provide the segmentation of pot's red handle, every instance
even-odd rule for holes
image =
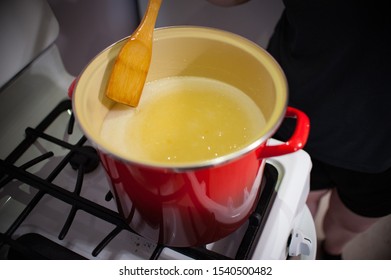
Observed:
[[[285,117],[296,118],[296,126],[295,130],[290,139],[286,142],[281,144],[269,146],[265,146],[260,150],[259,157],[262,158],[266,158],[284,155],[290,153],[291,153],[303,148],[308,138],[310,126],[310,122],[308,116],[303,112],[299,110],[292,107],[287,107],[286,114],[285,112]]]
[[[77,76],[72,82],[69,87],[68,90],[68,96],[71,100],[72,98],[73,94],[78,78]]]

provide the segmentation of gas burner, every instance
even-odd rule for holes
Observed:
[[[11,247],[7,255],[7,259],[12,260],[81,260],[85,258],[78,254],[62,246],[39,234],[33,233],[29,233],[19,237],[16,241],[21,245],[18,249]]]
[[[73,169],[76,170],[82,168],[85,173],[89,173],[96,169],[99,165],[100,163],[98,154],[95,148],[94,148],[90,146],[81,146],[83,147],[78,147],[74,150],[69,162]]]

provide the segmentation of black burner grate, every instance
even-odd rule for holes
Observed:
[[[36,128],[27,128],[25,138],[7,158],[0,161],[0,190],[13,180],[18,180],[38,190],[35,196],[8,229],[4,233],[0,233],[0,249],[8,247],[8,258],[15,259],[84,259],[84,257],[36,233],[29,233],[13,239],[14,233],[45,195],[52,196],[71,206],[71,210],[67,214],[67,219],[58,235],[58,239],[62,240],[67,234],[72,225],[77,211],[82,210],[96,217],[114,225],[114,229],[98,243],[91,253],[91,258],[95,257],[123,230],[133,232],[118,213],[81,196],[80,192],[82,188],[84,175],[93,170],[99,165],[99,159],[95,149],[85,144],[87,140],[83,135],[74,145],[45,133],[45,131],[64,111],[71,110],[71,100],[64,100],[53,109]],[[275,187],[278,175],[277,171],[272,165],[266,164],[263,181],[264,186],[256,209],[250,217],[247,229],[234,259],[247,259],[251,258],[256,242],[259,238],[276,194]],[[45,179],[26,171],[30,167],[53,156],[53,152],[47,152],[17,167],[15,163],[39,138],[44,139],[69,150],[59,163]],[[169,248],[194,259],[228,259],[228,257],[210,250],[204,247],[174,248]],[[69,164],[77,171],[77,178],[75,187],[73,191],[69,191],[53,183],[58,174]],[[165,246],[157,245],[149,259],[158,259]],[[71,113],[68,124],[68,133],[73,134],[74,118]],[[106,200],[113,199],[110,191],[106,196]]]

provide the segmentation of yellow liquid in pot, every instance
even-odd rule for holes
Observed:
[[[133,109],[120,104],[115,104],[106,117],[102,126],[101,135],[111,150],[123,157],[145,162],[164,163],[187,163],[208,160],[225,155],[243,148],[256,140],[265,123],[264,116],[258,107],[246,94],[234,87],[216,80],[196,77],[171,77],[151,82],[146,84],[138,107]]]

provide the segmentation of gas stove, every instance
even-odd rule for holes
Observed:
[[[153,243],[132,231],[119,214],[107,180],[95,151],[74,120],[71,101],[67,97],[68,88],[74,79],[65,69],[57,46],[52,41],[20,71],[1,88],[0,95],[0,180],[0,259],[11,259],[286,259],[294,256],[303,259],[315,259],[316,239],[314,222],[305,203],[309,190],[309,173],[312,165],[308,154],[303,151],[284,156],[268,159],[265,169],[262,190],[257,207],[245,224],[234,233],[219,241],[199,247],[185,248],[168,247]],[[271,138],[269,145],[278,142]]]

